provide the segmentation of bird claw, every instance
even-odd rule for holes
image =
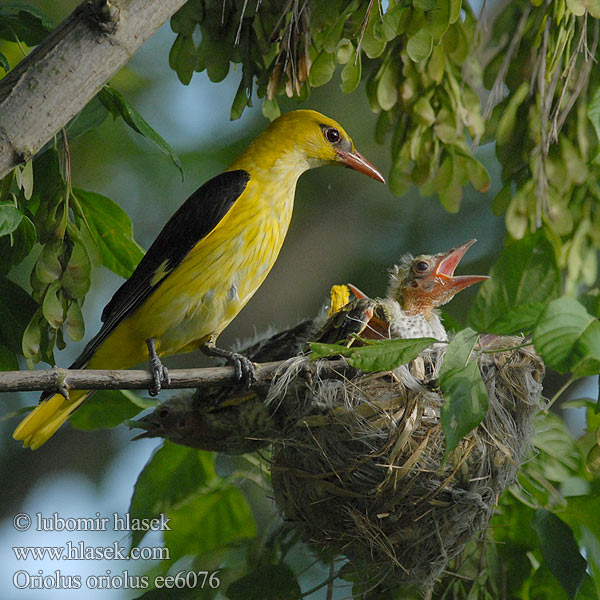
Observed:
[[[226,362],[234,367],[235,371],[235,376],[238,382],[243,383],[245,388],[249,389],[252,385],[256,383],[256,372],[254,363],[244,355],[239,353],[226,350],[217,347],[212,343],[201,346],[202,351],[209,356],[213,356],[223,358]]]
[[[171,381],[168,369],[164,366],[156,352],[154,338],[150,338],[146,341],[149,354],[149,365],[153,381],[147,392],[153,397],[158,395],[163,385],[170,385]]]
[[[245,388],[249,389],[252,385],[256,383],[256,372],[255,367],[251,360],[239,353],[232,353],[230,357],[227,358],[227,361],[234,366],[236,379],[244,384]]]
[[[153,380],[152,385],[148,388],[148,393],[153,397],[158,395],[164,385],[170,385],[171,381],[167,367],[163,365],[159,358],[157,357],[150,360],[150,369]]]

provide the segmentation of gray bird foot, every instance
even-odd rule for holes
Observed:
[[[239,353],[226,350],[217,347],[211,344],[204,344],[201,348],[204,353],[210,356],[220,357],[225,359],[227,363],[233,366],[235,370],[235,376],[238,381],[244,385],[247,390],[256,382],[256,370],[253,362],[245,356]]]
[[[152,397],[157,396],[164,385],[170,385],[171,382],[168,370],[161,361],[156,352],[153,338],[149,338],[146,342],[148,347],[149,357],[149,366],[153,381],[151,386],[149,387],[148,392]]]
[[[252,385],[256,383],[256,372],[255,367],[251,360],[239,353],[232,353],[230,358],[227,361],[234,366],[236,377],[239,381],[244,383],[245,386],[248,390]]]

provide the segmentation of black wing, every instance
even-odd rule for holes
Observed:
[[[192,194],[169,220],[138,265],[130,278],[123,283],[103,310],[102,316],[103,326],[97,335],[92,339],[71,368],[83,368],[98,346],[115,328],[124,319],[137,309],[142,303],[169,275],[183,260],[198,242],[212,231],[228,212],[245,189],[250,178],[249,173],[243,170],[225,172],[208,181]],[[167,274],[162,279],[153,285],[152,280],[159,268]]]

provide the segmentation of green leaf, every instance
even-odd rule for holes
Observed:
[[[476,159],[470,156],[467,161],[467,171],[470,183],[472,184],[475,189],[482,193],[489,191],[490,185],[490,177],[485,167]]]
[[[352,92],[359,84],[361,80],[362,68],[362,63],[361,54],[359,53],[357,58],[354,53],[351,58],[345,65],[341,73],[341,77],[342,81],[340,85],[342,92],[347,93]],[[356,57],[357,59],[355,64]]]
[[[495,216],[500,216],[506,212],[510,204],[512,197],[511,183],[507,183],[509,184],[504,185],[498,193],[494,198],[492,202],[492,211]]]
[[[210,492],[196,495],[168,512],[170,519],[169,525],[170,529],[164,532],[164,542],[170,553],[170,561],[174,562],[187,555],[202,554],[237,542],[243,538],[253,538],[256,534],[256,525],[249,506],[241,492],[232,485],[223,485]]]
[[[462,7],[462,0],[450,0],[450,23],[454,23],[458,20],[460,15],[460,11]]]
[[[436,0],[413,0],[413,5],[415,9],[423,11],[427,11],[432,9],[438,4]]]
[[[333,53],[337,47],[342,36],[344,25],[347,19],[347,11],[344,11],[325,31],[323,39],[323,49],[329,53]]]
[[[421,124],[428,126],[432,125],[436,119],[436,115],[434,110],[429,100],[425,96],[421,96],[413,105],[413,111],[415,115]]]
[[[57,329],[62,325],[64,318],[64,313],[61,290],[61,281],[54,281],[48,288],[45,294],[42,307],[42,312],[46,320],[52,328]]]
[[[73,427],[83,430],[94,430],[105,429],[115,427],[138,414],[143,409],[133,404],[123,392],[115,390],[102,390],[95,393],[76,411],[75,411],[69,421]]]
[[[19,370],[19,366],[16,354],[3,344],[0,344],[0,371],[15,371]]]
[[[0,203],[0,236],[8,235],[17,229],[24,215],[13,203]]]
[[[527,198],[530,191],[528,188],[533,187],[531,179],[523,188],[519,189],[515,195],[511,199],[507,207],[505,221],[508,232],[514,239],[519,240],[523,238],[527,232],[529,221],[527,206]],[[565,221],[561,220],[561,223]]]
[[[440,371],[439,377],[442,378],[450,374],[455,370],[464,368],[468,363],[475,344],[477,343],[479,334],[470,328],[465,328],[457,333],[454,338],[450,343],[444,355],[443,362]]]
[[[594,495],[586,495],[584,496],[572,496],[567,499],[567,505],[565,510],[560,512],[560,518],[575,530],[582,526],[590,530],[600,542],[600,496]]]
[[[477,362],[469,358],[479,334],[468,328],[458,333],[448,346],[440,372],[439,379],[440,388],[445,400],[441,410],[441,421],[446,440],[446,455],[456,448],[464,436],[477,427],[485,416],[488,406],[488,395]]]
[[[587,5],[593,2],[593,0],[566,0],[566,4],[569,10],[576,16],[582,16],[585,14]]]
[[[103,265],[122,277],[129,277],[145,253],[133,238],[132,225],[128,215],[114,202],[108,198],[97,193],[76,189],[74,194],[80,205],[92,235],[98,247]]]
[[[532,307],[539,303],[546,304],[560,294],[560,275],[553,247],[541,232],[537,232],[511,244],[503,251],[498,261],[490,270],[491,279],[487,281],[480,287],[469,315],[469,322],[479,331],[502,334],[519,333],[523,331],[523,323],[517,311],[509,312],[526,305],[527,316],[532,320]],[[515,315],[515,322],[506,322],[509,314]]]
[[[211,453],[176,445],[165,441],[163,445],[155,452],[138,477],[135,486],[129,509],[131,518],[156,518],[162,513],[166,513],[195,494],[210,481],[216,478]],[[144,536],[145,532],[139,531],[133,531],[131,544],[133,548],[138,545]]]
[[[271,99],[265,98],[262,105],[262,113],[265,117],[271,121],[279,117],[281,113],[278,103],[276,99]]]
[[[580,303],[571,297],[562,297],[551,302],[542,315],[534,331],[533,338],[535,347],[547,364],[560,372],[570,372],[579,377],[598,374],[600,370],[600,321],[588,313]]]
[[[570,597],[574,599],[586,573],[587,562],[581,555],[570,527],[548,510],[537,509],[532,525],[539,538],[544,562],[560,583]]]
[[[420,352],[437,341],[433,338],[416,338],[414,339],[382,340],[377,340],[372,344],[352,349],[352,353],[348,357],[348,363],[355,368],[365,372],[384,371],[392,370],[400,365],[408,363],[418,356]]]
[[[310,85],[314,87],[319,87],[329,82],[333,76],[336,66],[335,54],[322,51],[316,58],[310,69],[309,76]]]
[[[1,53],[0,54],[0,67],[2,67],[6,73],[10,70],[10,65],[6,57]]]
[[[516,126],[516,117],[518,108],[525,100],[529,92],[529,87],[527,82],[523,82],[510,98],[500,118],[496,132],[497,144],[500,146],[505,145],[509,141]]]
[[[439,191],[438,194],[440,202],[445,209],[446,210],[451,213],[456,213],[459,211],[460,205],[463,195],[463,189],[458,179],[454,176],[450,184],[445,188]]]
[[[197,61],[197,52],[191,35],[184,35],[180,33],[173,44],[169,54],[169,64],[173,70],[175,70],[180,81],[185,85],[189,84],[193,75]]]
[[[415,62],[419,62],[428,58],[432,52],[433,44],[433,37],[429,31],[423,29],[420,30],[408,40],[406,48],[408,56]]]
[[[170,24],[172,31],[176,33],[181,33],[192,36],[197,25],[198,24],[203,22],[205,16],[203,3],[199,2],[187,2],[171,17]]]
[[[591,474],[596,477],[600,476],[600,445],[596,444],[589,451],[586,457],[586,468],[589,472]]]
[[[449,1],[444,2],[433,2],[434,5],[430,11],[425,15],[427,22],[427,29],[433,37],[435,43],[437,44],[450,25],[451,9]]]
[[[4,277],[0,277],[0,344],[6,346],[10,351],[18,354],[22,354],[22,346],[21,342],[23,335],[35,312],[38,306],[28,293],[24,291],[21,287]]]
[[[300,587],[292,570],[284,564],[260,566],[247,575],[233,582],[227,589],[227,597],[231,600],[299,600],[302,596]]]
[[[70,258],[62,276],[62,284],[64,288],[72,298],[83,298],[88,291],[91,283],[90,281],[91,265],[89,256],[83,243],[76,242],[73,247]]]
[[[559,483],[563,483],[571,478],[581,471],[582,456],[576,442],[566,426],[565,422],[558,416],[551,413],[546,414],[542,413],[536,417],[534,422],[535,428],[534,445],[538,452],[535,464],[529,468],[534,468],[542,474],[545,479]],[[547,503],[549,499],[547,495],[542,502]]]
[[[213,82],[219,82],[225,79],[229,71],[230,65],[229,57],[226,51],[226,47],[221,40],[217,41],[205,39],[198,50],[198,64],[195,69],[199,71],[198,65],[205,65],[208,77]]]
[[[37,229],[37,233],[40,244],[56,239],[56,211],[65,197],[66,184],[62,176],[61,160],[58,150],[52,147],[35,157],[33,161],[34,185],[32,202],[28,204],[29,208],[35,201],[38,205],[32,210]]]
[[[143,118],[127,101],[117,90],[107,85],[105,85],[97,96],[107,109],[112,113],[114,117],[121,116],[126,123],[135,131],[147,139],[161,152],[170,158],[180,172],[183,180],[183,169],[179,159],[170,146]]]
[[[15,170],[17,186],[21,189],[26,200],[30,200],[31,198],[33,187],[33,164],[31,160],[28,160],[22,167],[17,166]]]
[[[429,77],[435,81],[438,85],[442,82],[445,71],[445,61],[444,54],[440,46],[436,45],[433,48],[431,56],[427,64],[427,73]]]
[[[600,143],[600,86],[596,88],[596,89],[591,99],[587,109],[588,117],[594,128],[597,139]],[[592,161],[596,164],[600,164],[600,146],[598,152]]]
[[[36,230],[34,225],[28,217],[24,215],[18,227],[11,235],[0,237],[0,256],[4,257],[0,265],[0,272],[7,273],[13,265],[19,264],[29,253],[32,249],[36,241]]]
[[[449,187],[452,183],[454,174],[453,171],[453,161],[452,154],[446,152],[445,155],[441,162],[439,167],[434,177],[434,190],[439,194]]]
[[[59,257],[62,252],[62,245],[59,241],[55,241],[44,246],[35,266],[35,274],[42,283],[50,284],[58,280],[62,273],[62,268]]]
[[[338,344],[327,344],[316,342],[310,342],[311,353],[309,357],[313,360],[320,358],[339,355],[347,357],[350,365],[365,372],[384,371],[392,370],[401,365],[409,362],[418,356],[420,352],[438,340],[432,338],[416,338],[410,339],[376,340],[365,346],[347,348]]]
[[[243,112],[244,108],[251,105],[251,96],[247,87],[244,76],[242,78],[232,105],[230,113],[230,120],[236,120],[240,118]]]
[[[0,38],[12,42],[19,41],[24,42],[29,46],[35,46],[44,40],[53,28],[52,20],[44,13],[35,7],[20,3],[6,3],[0,9]]]
[[[73,140],[87,132],[101,125],[109,114],[106,108],[99,99],[97,95],[88,102],[88,103],[67,125],[65,129],[69,140]]]
[[[376,98],[379,105],[384,111],[388,111],[392,109],[398,100],[398,74],[395,63],[388,61],[382,65],[377,82]]]
[[[84,320],[80,305],[77,301],[71,301],[66,313],[64,325],[67,334],[72,341],[79,341],[83,338],[85,331]]]
[[[374,26],[374,35],[376,39],[381,39],[387,42],[391,41],[398,35],[404,32],[405,18],[406,16],[411,14],[411,8],[403,6],[400,4],[394,7],[389,7],[387,11],[383,16],[381,23],[378,19]]]
[[[584,294],[578,299],[584,306],[589,313],[597,317],[600,317],[600,289],[596,288]]]
[[[34,314],[28,324],[22,336],[22,352],[25,358],[35,360],[39,359],[39,354],[41,349],[42,337],[41,321],[43,317],[40,307]]]
[[[477,364],[474,360],[461,369],[457,369],[447,374],[445,378],[440,380],[440,388],[444,395],[445,401],[441,410],[441,421],[446,440],[446,455],[455,449],[463,437],[479,425],[486,414],[488,407],[488,395]]]
[[[540,318],[546,307],[545,303],[539,302],[527,304],[522,304],[514,308],[508,310],[495,321],[493,327],[493,332],[509,332],[516,334],[532,332]]]

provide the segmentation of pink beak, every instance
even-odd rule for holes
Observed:
[[[441,259],[437,265],[434,273],[435,277],[446,280],[453,290],[456,293],[472,285],[489,279],[489,276],[478,276],[474,275],[454,276],[454,272],[458,264],[466,252],[477,240],[473,239],[453,249],[442,255]]]
[[[355,298],[360,300],[361,299],[367,298],[368,296],[358,288],[352,284],[348,283],[347,286],[352,293],[355,297]]]
[[[385,179],[377,169],[364,157],[358,151],[350,152],[345,152],[340,150],[336,150],[340,163],[346,166],[371,177],[382,183],[385,183]]]

